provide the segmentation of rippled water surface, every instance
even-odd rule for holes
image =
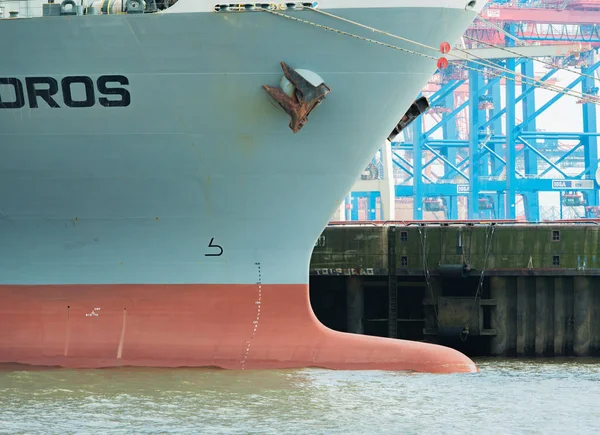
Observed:
[[[95,370],[35,369],[12,366],[0,366],[0,434],[57,434],[80,433],[111,434],[121,433],[234,434],[584,434],[597,434],[600,429],[600,361],[582,360],[541,361],[477,360],[481,373],[465,375],[436,375],[381,372],[348,372],[311,369],[300,370],[244,372],[196,369],[117,369]]]

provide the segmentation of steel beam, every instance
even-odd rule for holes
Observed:
[[[578,53],[584,51],[589,51],[591,48],[591,44],[571,43],[570,44],[552,45],[536,45],[502,48],[478,48],[451,52],[449,55],[449,60],[455,60],[476,61],[482,59],[496,59],[550,57],[558,57],[569,56],[573,53]]]
[[[491,4],[489,8],[481,13],[482,18],[489,20],[504,22],[522,23],[569,24],[575,25],[580,24],[586,24],[593,25],[598,24],[598,15],[587,11],[546,9],[540,8],[497,7]]]
[[[413,183],[413,217],[415,220],[419,220],[423,219],[423,187],[422,158],[423,160],[422,152],[423,132],[422,121],[421,117],[412,123],[413,127],[414,142],[413,151],[413,170],[414,174]]]
[[[598,141],[597,136],[590,135],[582,138],[582,142],[584,147],[584,154],[586,171],[584,175],[591,179],[600,180],[600,174],[598,171]],[[585,133],[597,133],[597,108],[595,104],[587,103],[582,104],[583,120],[583,129]],[[587,93],[595,89],[596,94],[598,94],[598,86],[600,82],[592,78],[597,71],[597,67],[593,66],[589,68],[582,68],[582,74],[586,75],[582,83],[582,92]],[[598,190],[592,195],[588,195],[588,206],[597,206],[599,202]],[[594,52],[590,52],[588,55],[590,63],[594,62]]]

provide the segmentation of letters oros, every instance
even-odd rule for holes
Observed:
[[[45,76],[29,77],[22,79],[11,77],[0,77],[0,109],[20,109],[26,107],[33,109],[42,107],[57,108],[65,107],[74,108],[87,108],[99,105],[105,107],[128,107],[131,102],[130,92],[124,87],[130,84],[128,78],[121,75],[103,75],[94,80],[87,76],[67,76],[60,79]],[[76,85],[84,91],[83,96],[75,97]]]

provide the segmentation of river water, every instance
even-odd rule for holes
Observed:
[[[513,360],[481,359],[476,361],[480,369],[479,374],[439,375],[381,372],[353,372],[312,369],[272,371],[233,371],[194,369],[137,369],[129,368],[93,370],[35,369],[13,366],[0,366],[0,434],[150,434],[165,433],[188,434],[496,434],[597,434],[600,427],[600,360]]]

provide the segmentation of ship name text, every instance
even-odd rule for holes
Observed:
[[[130,84],[128,78],[121,75],[102,75],[95,80],[87,76],[79,75],[77,76],[67,76],[60,79],[46,76],[26,77],[22,79],[14,77],[0,77],[0,109],[20,109],[26,107],[33,109],[42,107],[57,108],[65,107],[74,108],[87,108],[99,105],[105,107],[128,107],[131,102],[130,92],[124,87]]]

